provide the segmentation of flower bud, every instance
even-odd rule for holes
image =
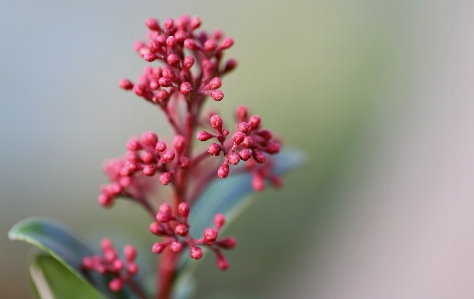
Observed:
[[[123,252],[124,256],[127,261],[131,261],[135,260],[137,252],[135,247],[132,245],[126,245],[123,250]]]
[[[206,141],[214,137],[214,135],[206,131],[201,131],[199,132],[198,132],[196,136],[198,140],[202,141]]]
[[[210,80],[209,85],[208,83],[209,89],[210,89],[214,90],[220,88],[222,85],[222,80],[218,77],[214,77],[214,78]]]
[[[224,73],[226,73],[232,71],[237,65],[237,61],[234,59],[229,59],[226,64],[224,69]]]
[[[215,241],[217,239],[218,235],[217,231],[214,229],[210,228],[206,228],[203,233],[203,236],[204,242],[210,243]]]
[[[165,231],[161,224],[157,222],[154,222],[150,224],[149,228],[151,233],[155,235],[161,235],[165,234]]]
[[[149,165],[145,165],[143,169],[143,173],[147,176],[153,176],[156,172],[156,166],[152,164],[147,164]]]
[[[170,248],[172,251],[177,253],[181,251],[183,247],[181,243],[177,241],[175,241],[170,244]]]
[[[165,30],[170,31],[174,28],[174,23],[173,19],[169,18],[164,22],[164,26]]]
[[[158,142],[155,147],[155,151],[160,152],[162,152],[166,150],[166,144],[163,142]]]
[[[168,99],[169,95],[169,93],[167,91],[163,90],[158,90],[153,98],[153,101],[156,103],[161,103]]]
[[[127,141],[127,142],[126,146],[127,150],[132,151],[137,151],[143,148],[138,139],[139,138],[133,137]]]
[[[149,51],[154,53],[157,52],[162,52],[161,45],[157,40],[153,39],[150,39],[148,43],[148,47]]]
[[[146,61],[151,62],[155,61],[158,58],[154,53],[150,52],[149,52],[145,54],[144,53],[143,57]]]
[[[265,149],[266,152],[270,154],[275,154],[279,152],[280,150],[280,144],[277,142],[270,142]]]
[[[166,244],[159,243],[155,243],[152,247],[152,252],[156,254],[158,254],[162,253],[165,248],[166,248]]]
[[[266,160],[266,156],[262,151],[256,150],[254,151],[253,152],[253,156],[254,160],[258,163],[264,163]]]
[[[220,45],[221,50],[222,49],[226,49],[230,48],[234,44],[234,40],[230,37],[225,37],[227,38],[224,38]]]
[[[214,52],[217,47],[217,45],[216,41],[211,39],[212,40],[207,40],[204,44],[204,50],[209,53]]]
[[[184,46],[189,49],[194,50],[198,49],[198,46],[194,40],[190,38],[189,38],[184,41]]]
[[[219,231],[225,224],[225,216],[222,214],[219,213],[215,215],[213,220],[215,228]]]
[[[174,67],[177,67],[178,66],[180,62],[179,58],[176,54],[172,53],[173,54],[168,55],[167,60],[168,64]]]
[[[236,145],[237,145],[241,144],[244,140],[245,136],[246,138],[245,134],[239,131],[238,131],[233,134],[232,139]]]
[[[240,158],[244,161],[246,161],[250,159],[252,155],[252,151],[249,149],[242,149],[239,153]]]
[[[257,129],[261,121],[260,117],[258,115],[254,115],[250,117],[248,122],[250,130]]]
[[[153,148],[155,147],[157,142],[158,142],[158,137],[156,133],[148,131],[149,132],[144,132],[141,137],[141,140],[143,144],[149,147]]]
[[[104,207],[109,207],[113,204],[113,200],[112,196],[109,195],[104,193],[101,193],[98,198],[98,203]]]
[[[238,126],[238,130],[243,133],[248,133],[250,129],[249,125],[245,122],[241,122]]]
[[[118,278],[113,278],[109,283],[109,287],[111,291],[116,292],[120,291],[123,287],[123,283],[122,279]]]
[[[160,29],[159,25],[158,20],[157,20],[153,18],[148,18],[145,23],[147,27],[151,30],[155,31],[159,31]]]
[[[179,163],[178,165],[181,169],[185,169],[189,168],[189,166],[191,162],[191,160],[187,157],[182,157],[179,159]]]
[[[229,267],[229,263],[226,257],[221,254],[217,254],[216,256],[216,260],[217,266],[220,270],[224,271],[228,269]]]
[[[165,213],[161,212],[158,212],[156,215],[156,219],[158,222],[165,223],[170,221],[171,219],[170,214]]]
[[[265,186],[265,184],[264,180],[262,176],[257,174],[258,175],[254,175],[251,182],[251,185],[254,190],[258,192],[263,190]]]
[[[221,147],[220,145],[216,143],[213,143],[208,146],[208,153],[212,155],[219,156],[219,155],[221,151]]]
[[[187,33],[182,30],[178,30],[174,35],[174,36],[176,39],[177,43],[182,44],[183,44],[184,41],[187,37]]]
[[[212,115],[210,119],[210,123],[213,128],[218,131],[222,131],[223,120],[222,120],[221,116],[217,115]]]
[[[192,92],[193,89],[191,84],[188,82],[183,82],[180,86],[180,91],[183,95],[187,96],[188,95]]]
[[[202,249],[200,247],[194,246],[190,246],[190,257],[196,260],[198,260],[203,256]]]
[[[160,212],[171,215],[172,214],[172,210],[171,206],[167,203],[164,203],[160,205],[159,210]]]
[[[240,158],[239,154],[235,153],[233,153],[227,156],[227,161],[232,164],[235,165],[236,165],[240,162]]]
[[[133,84],[130,80],[126,79],[123,79],[119,81],[119,87],[126,90],[131,90],[133,88]]]
[[[253,146],[254,142],[253,143],[253,138],[250,136],[245,136],[245,137],[241,144],[240,144],[242,147],[249,148]]]
[[[175,157],[175,152],[171,150],[166,150],[162,156],[161,159],[163,162],[164,163],[168,163],[172,161]]]
[[[175,228],[175,233],[180,236],[186,236],[188,232],[188,227],[187,229],[186,225],[182,224],[178,224]]]
[[[170,79],[166,77],[161,77],[158,82],[159,82],[159,85],[163,87],[171,87],[172,85],[172,83],[171,79]]]
[[[139,266],[135,263],[128,263],[127,268],[127,272],[131,275],[133,275],[137,273],[139,269]]]
[[[177,152],[180,153],[184,150],[185,144],[185,140],[184,136],[180,135],[175,135],[173,139],[173,144]]]
[[[220,90],[215,90],[210,93],[211,98],[216,101],[221,101],[224,97],[224,93]]]
[[[193,17],[190,21],[190,25],[189,23],[191,30],[193,30],[199,28],[201,25],[201,19],[197,16]]]
[[[152,81],[151,81],[149,85],[151,90],[158,90],[160,87],[159,82],[154,80]]]
[[[218,170],[218,176],[221,178],[226,178],[228,176],[229,172],[229,168],[228,164],[223,164]]]
[[[163,185],[168,185],[172,180],[172,174],[168,172],[165,172],[160,175],[159,180]]]
[[[183,69],[186,70],[187,70],[191,69],[194,63],[194,58],[190,56],[186,56],[184,59],[183,65]]]
[[[224,249],[231,249],[235,248],[236,244],[236,239],[233,237],[227,237],[222,239],[215,243],[219,246]]]
[[[173,36],[169,36],[166,40],[166,45],[170,48],[174,47],[176,44],[176,38]]]
[[[244,106],[240,106],[237,108],[236,115],[237,119],[242,122],[243,122],[247,119],[248,113],[247,108]]]
[[[190,209],[189,204],[185,202],[181,202],[178,206],[178,212],[181,216],[185,218],[189,215]]]

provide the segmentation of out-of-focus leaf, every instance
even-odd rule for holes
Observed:
[[[36,290],[36,294],[42,299],[59,298],[78,299],[89,298],[87,299],[106,298],[101,293],[90,284],[77,276],[68,269],[61,263],[51,256],[45,254],[41,254],[34,257],[29,266],[29,274]]]
[[[18,223],[10,230],[8,235],[10,239],[24,241],[34,245],[47,252],[67,269],[85,283],[90,283],[98,289],[109,298],[125,298],[129,297],[124,292],[112,293],[108,288],[108,278],[103,276],[95,272],[84,272],[81,267],[82,257],[89,256],[95,254],[73,235],[73,233],[62,224],[56,221],[49,219],[34,217],[36,218],[29,218]]]
[[[213,227],[213,218],[216,213],[223,213],[226,217],[226,227],[237,218],[237,216],[253,203],[252,196],[248,196],[254,192],[251,186],[251,175],[247,173],[231,175],[227,178],[214,181],[196,201],[191,208],[189,219],[191,234],[195,237],[201,237],[203,230],[207,227]],[[294,149],[287,149],[273,157],[275,164],[275,172],[280,175],[301,166],[304,160],[304,156],[302,152]],[[183,254],[180,263],[180,273],[184,273],[194,270],[198,263],[190,258],[188,254]]]
[[[172,298],[175,299],[187,299],[191,298],[194,293],[196,288],[196,284],[195,280],[192,276],[192,273],[189,272],[187,275],[180,275],[174,285]]]

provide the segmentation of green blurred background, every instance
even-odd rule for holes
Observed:
[[[114,1],[0,0],[0,290],[2,298],[29,298],[26,263],[30,245],[7,240],[8,229],[19,220],[36,215],[57,218],[91,240],[107,234],[121,236],[148,249],[155,240],[148,232],[149,217],[136,207],[121,202],[109,211],[97,205],[98,186],[106,180],[101,171],[101,161],[124,153],[126,139],[149,129],[165,136],[169,131],[160,113],[130,93],[119,90],[116,83],[124,76],[135,80],[145,64],[132,50],[132,42],[145,36],[144,20],[152,16],[162,20],[185,13],[201,16],[205,29],[221,28],[236,41],[228,55],[240,61],[236,71],[224,79],[225,100],[216,107],[227,117],[236,106],[244,103],[261,116],[265,125],[283,137],[286,144],[307,152],[306,166],[285,177],[285,189],[257,194],[257,203],[226,231],[239,239],[238,249],[228,253],[231,269],[222,274],[208,257],[197,270],[198,290],[196,298],[229,298],[224,294],[239,294],[243,298],[316,298],[474,298],[474,83],[474,1],[357,1],[238,0],[230,1]],[[152,271],[154,265],[143,265],[144,272]],[[154,258],[148,250],[141,255]]]

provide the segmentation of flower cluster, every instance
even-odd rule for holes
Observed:
[[[203,232],[203,238],[196,239],[189,235],[190,224],[188,222],[188,216],[191,209],[187,203],[183,202],[178,205],[178,217],[173,216],[171,206],[165,203],[160,206],[159,211],[156,215],[157,222],[153,222],[150,226],[150,230],[154,235],[162,236],[166,238],[164,242],[153,244],[152,251],[157,254],[161,254],[168,246],[175,253],[181,252],[185,247],[189,247],[189,253],[191,258],[198,260],[203,256],[202,248],[196,245],[206,246],[211,249],[215,254],[218,268],[222,270],[228,269],[229,265],[228,261],[221,253],[220,249],[233,249],[236,245],[236,240],[232,237],[227,237],[218,239],[219,232],[225,223],[225,216],[221,214],[216,214],[214,218],[214,224],[215,228],[206,228]]]
[[[82,261],[82,267],[87,270],[94,270],[102,274],[111,274],[114,278],[110,281],[109,286],[110,289],[115,292],[119,291],[123,288],[124,284],[130,281],[133,276],[137,274],[139,268],[135,261],[137,251],[133,245],[126,245],[123,250],[123,253],[125,260],[120,259],[118,253],[110,239],[104,238],[101,242],[101,248],[104,256],[97,255],[84,257]]]

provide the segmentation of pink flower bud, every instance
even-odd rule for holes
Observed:
[[[241,144],[244,140],[245,136],[246,138],[245,134],[239,131],[238,131],[233,134],[232,139],[236,145],[237,145]]]
[[[169,36],[166,40],[166,45],[171,48],[175,46],[176,44],[176,38],[173,36]]]
[[[191,68],[194,64],[194,58],[190,56],[186,56],[184,59],[183,65],[183,69],[186,70],[192,69]]]
[[[181,243],[176,241],[175,241],[170,244],[170,248],[172,251],[177,253],[181,251],[183,247]]]
[[[101,193],[98,198],[98,203],[104,207],[110,207],[113,203],[113,199],[110,195],[103,193]]]
[[[156,254],[158,254],[162,253],[165,248],[166,248],[166,244],[159,243],[155,243],[152,247],[152,252]]]
[[[277,188],[281,188],[283,184],[283,181],[281,177],[279,176],[272,176],[271,178],[271,182],[274,187]]]
[[[168,185],[172,180],[172,174],[168,172],[165,172],[161,174],[159,180],[163,185]]]
[[[137,252],[135,247],[132,245],[126,245],[123,250],[124,257],[129,261],[131,261],[135,260]]]
[[[225,224],[225,216],[222,214],[219,213],[215,215],[213,220],[215,228],[219,231]]]
[[[184,41],[184,46],[189,49],[194,50],[198,49],[198,44],[197,46],[196,42],[192,39],[189,38]]]
[[[189,205],[187,203],[183,202],[181,202],[178,206],[178,212],[181,216],[185,218],[189,215],[190,209]]]
[[[118,258],[118,253],[114,250],[116,249],[110,249],[106,251],[104,251],[104,258],[107,262],[111,263],[116,259]]]
[[[182,224],[178,224],[175,228],[175,233],[180,236],[186,236],[188,232],[188,227],[187,229],[186,225]]]
[[[175,135],[173,139],[173,144],[177,152],[180,153],[184,150],[185,144],[185,137],[181,135]]]
[[[158,81],[154,81],[154,80],[150,82],[150,89],[153,90],[157,90],[161,87],[160,86]]]
[[[193,17],[190,21],[190,26],[191,30],[193,30],[199,28],[201,25],[201,19],[197,16]]]
[[[139,141],[137,137],[132,137],[127,141],[126,148],[130,151],[137,151],[143,148]]]
[[[210,118],[210,123],[213,128],[218,131],[222,131],[223,120],[222,120],[221,116],[217,115],[212,115]]]
[[[227,164],[223,164],[218,170],[218,176],[221,178],[226,178],[228,176],[229,172],[229,166]]]
[[[112,241],[108,238],[102,238],[100,242],[100,246],[102,250],[102,251],[106,251],[113,250],[114,246]]]
[[[237,108],[236,115],[237,119],[242,122],[245,122],[247,118],[248,112],[246,107],[244,106],[240,106]]]
[[[154,222],[150,224],[149,228],[151,233],[155,235],[161,235],[165,234],[165,231],[161,224],[157,222]]]
[[[221,101],[224,97],[224,93],[220,90],[215,90],[210,93],[211,98],[216,101]]]
[[[273,137],[273,133],[272,135],[271,131],[264,129],[265,130],[260,130],[257,134],[266,140],[271,140]]]
[[[244,161],[246,161],[250,159],[252,155],[252,151],[249,149],[242,149],[239,153],[240,158]]]
[[[160,205],[159,210],[160,212],[171,215],[172,213],[172,209],[170,205],[171,204],[165,203],[164,203]]]
[[[226,64],[224,69],[224,73],[226,73],[232,71],[237,65],[237,61],[234,59],[229,59]]]
[[[146,146],[153,148],[155,147],[158,141],[158,137],[156,133],[149,131],[142,133],[141,139],[142,143]]]
[[[145,90],[144,86],[143,86],[139,84],[135,84],[133,87],[133,91],[134,91],[136,95],[141,96],[143,96],[145,94]]]
[[[191,162],[189,158],[187,157],[181,157],[179,160],[179,165],[178,165],[181,169],[185,169],[189,168],[189,166]]]
[[[167,31],[171,31],[174,27],[174,23],[173,19],[169,18],[164,22],[164,27]]]
[[[168,163],[172,161],[175,157],[175,152],[171,150],[166,150],[164,154],[163,154],[161,158],[163,162],[164,163]]]
[[[172,82],[171,79],[165,77],[161,77],[158,82],[159,82],[160,86],[165,87],[170,87],[172,86]]]
[[[206,52],[210,53],[214,51],[217,47],[217,45],[216,41],[211,39],[212,40],[207,40],[204,44],[204,48]]]
[[[245,122],[241,122],[238,126],[238,130],[243,133],[248,133],[250,128],[249,125]]]
[[[113,270],[117,272],[121,271],[123,269],[124,263],[122,260],[118,259],[117,259],[113,261],[112,266]]]
[[[182,30],[178,30],[174,35],[174,36],[176,39],[177,43],[182,44],[183,44],[184,40],[188,37],[187,36],[186,32]]]
[[[252,130],[257,129],[260,124],[261,120],[259,116],[258,115],[254,115],[250,117],[248,123],[251,131]]]
[[[194,246],[190,246],[190,257],[196,260],[198,260],[203,256],[202,249],[200,247]]]
[[[123,287],[123,283],[122,279],[118,278],[115,278],[111,280],[109,284],[109,287],[111,291],[116,292],[120,291]]]
[[[245,137],[241,144],[240,144],[242,147],[249,148],[253,146],[254,142],[253,143],[253,138],[250,136],[245,136]]]
[[[208,85],[209,85],[209,89],[213,89],[212,90],[220,88],[222,85],[222,80],[218,77],[213,77],[215,78],[211,79]]]
[[[222,49],[226,49],[230,48],[234,44],[234,40],[230,37],[226,37],[226,39],[225,37],[221,43],[220,48]]]
[[[158,212],[156,216],[156,219],[158,222],[165,223],[170,221],[170,215],[166,213],[160,212]]]
[[[131,275],[135,275],[139,270],[139,266],[135,263],[128,263],[127,268],[127,272]]]
[[[178,66],[180,62],[179,57],[175,54],[170,54],[169,56],[168,54],[167,60],[168,64],[172,66],[176,67]]]
[[[153,53],[158,52],[162,52],[161,45],[157,40],[153,39],[150,39],[148,43],[148,47],[149,51]]]
[[[210,228],[206,228],[203,233],[203,236],[204,242],[210,243],[215,241],[217,239],[218,235],[217,231],[214,229]]]
[[[95,268],[95,263],[93,258],[88,256],[87,256],[82,259],[82,263],[81,264],[83,268],[87,270],[91,270]]]
[[[148,18],[145,23],[147,27],[151,30],[155,31],[159,31],[160,29],[159,25],[158,20],[157,20],[153,18]]]
[[[263,190],[265,186],[265,183],[263,177],[260,175],[254,175],[251,182],[251,185],[254,190],[258,192]]]
[[[131,90],[133,88],[133,84],[130,80],[126,79],[123,79],[119,81],[119,87],[126,90]]]
[[[220,145],[216,143],[213,143],[208,146],[208,153],[212,155],[219,156],[219,155],[221,151],[221,147]]]
[[[215,243],[219,246],[224,249],[231,249],[235,248],[236,244],[236,239],[233,237],[227,237],[222,239]]]
[[[169,93],[167,91],[163,90],[158,90],[153,98],[153,101],[159,103],[163,102],[168,99],[169,95]]]
[[[221,254],[217,254],[216,259],[217,266],[220,270],[224,271],[228,269],[229,267],[229,263],[226,257]]]
[[[261,151],[256,150],[254,151],[253,152],[253,156],[254,160],[258,163],[264,163],[266,160],[266,155]]]
[[[143,173],[147,176],[153,176],[156,172],[156,166],[152,164],[147,164],[149,165],[145,165],[143,169]]]
[[[180,86],[180,91],[183,95],[187,96],[191,93],[193,89],[191,84],[188,82],[183,82]]]
[[[143,57],[146,61],[151,62],[155,61],[158,58],[154,53],[150,52],[149,52],[145,54],[144,53]]]
[[[155,155],[148,151],[147,151],[143,153],[142,152],[141,159],[142,159],[144,163],[149,164],[154,164],[152,163],[156,162]]]
[[[162,152],[166,150],[166,144],[163,142],[158,142],[155,147],[155,151],[160,152]]]
[[[280,144],[277,142],[270,142],[265,149],[267,153],[271,154],[275,154],[279,152],[280,150]]]
[[[133,46],[133,47],[136,52],[140,52],[145,46],[145,44],[141,41],[136,41]]]
[[[199,132],[198,132],[196,136],[198,140],[202,141],[206,141],[214,137],[214,135],[206,131],[201,131]]]
[[[231,153],[233,154],[229,154],[227,157],[228,162],[234,165],[236,165],[240,162],[240,158],[239,154],[235,153]]]

